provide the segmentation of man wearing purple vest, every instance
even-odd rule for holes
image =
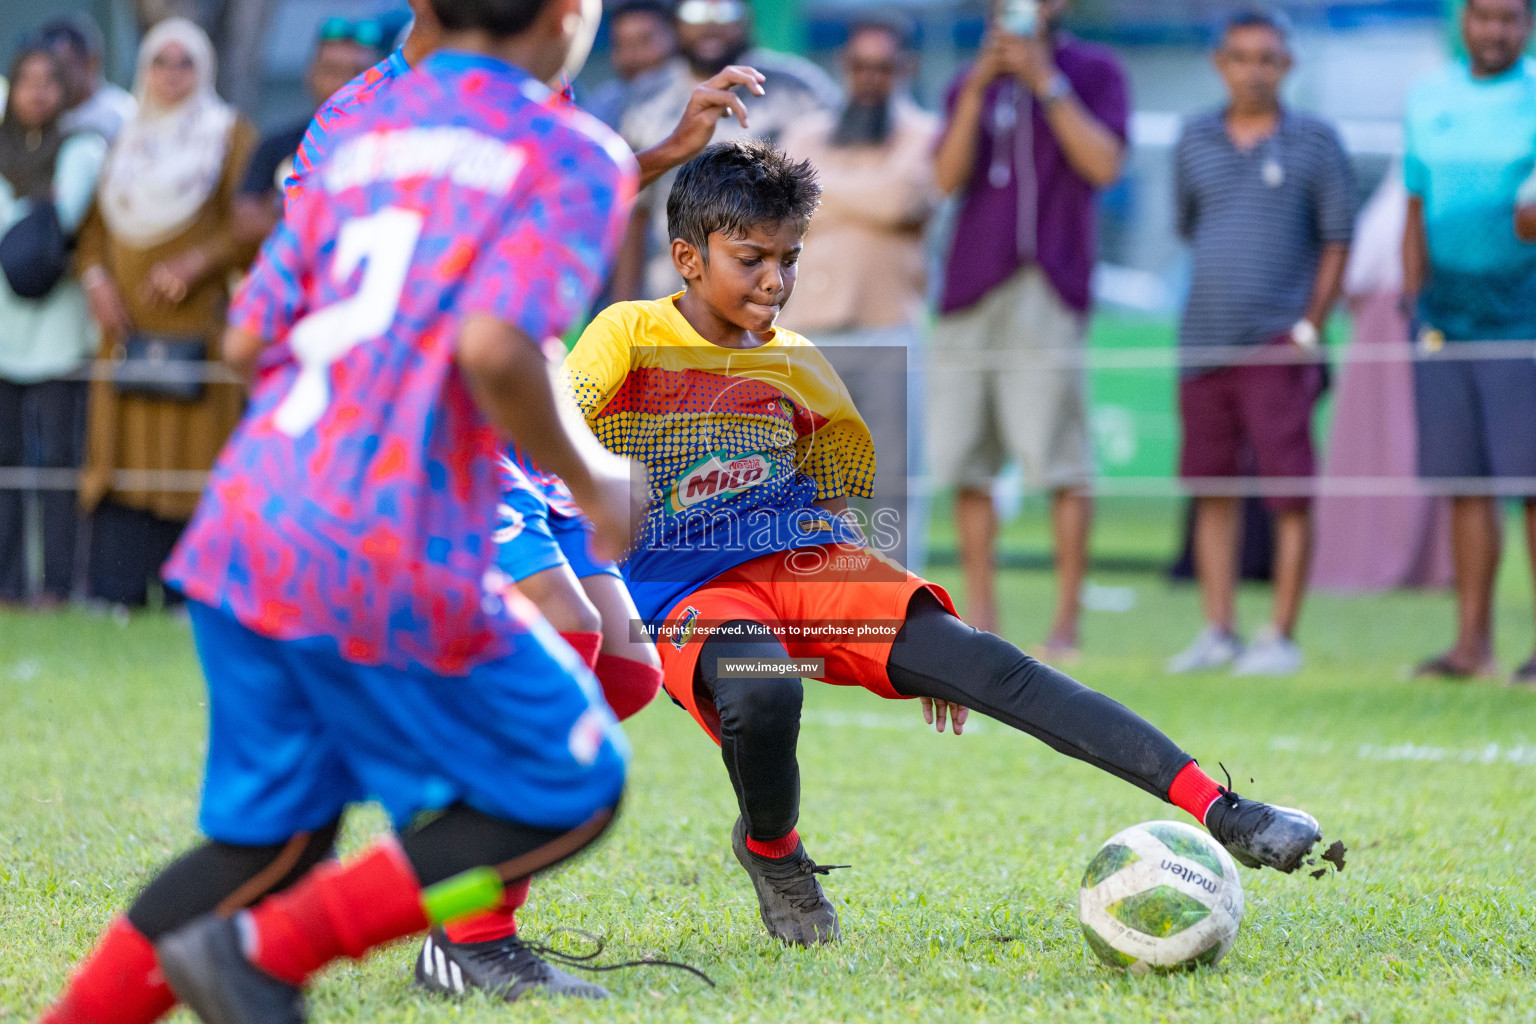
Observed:
[[[945,266],[930,404],[930,474],[938,487],[957,487],[956,517],[964,579],[967,622],[992,631],[998,626],[992,559],[997,524],[990,491],[992,481],[1010,456],[1021,461],[1029,485],[1051,492],[1059,592],[1055,617],[1041,654],[1048,660],[1071,660],[1078,648],[1078,594],[1086,571],[1093,461],[1087,418],[1087,386],[1082,360],[1096,250],[1096,195],[1120,175],[1126,147],[1129,100],[1125,76],[1110,50],[1075,39],[1056,27],[1069,0],[1002,0],[975,64],[960,73],[947,91],[947,124],[936,155],[936,182],[960,201],[953,245]]]

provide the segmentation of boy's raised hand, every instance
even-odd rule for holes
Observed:
[[[941,700],[924,697],[920,697],[925,723],[936,727],[936,732],[941,733],[945,732],[946,716],[952,718],[954,735],[960,736],[969,713],[968,708]]]
[[[732,64],[694,88],[681,118],[666,140],[636,155],[640,170],[640,187],[644,188],[669,170],[693,158],[711,142],[720,118],[733,115],[744,129],[749,123],[745,103],[732,89],[742,86],[758,96],[764,95],[764,74],[750,67]]]

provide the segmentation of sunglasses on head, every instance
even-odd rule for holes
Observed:
[[[685,24],[697,26],[710,24],[721,25],[737,24],[745,19],[745,6],[738,0],[684,0],[676,9],[676,19]]]
[[[343,41],[354,43],[377,50],[383,46],[383,30],[378,21],[371,19],[354,20],[341,17],[332,17],[325,20],[320,27],[317,37],[319,43]]]

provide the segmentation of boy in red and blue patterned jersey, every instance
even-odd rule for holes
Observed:
[[[537,466],[513,445],[506,454],[526,471],[518,477],[503,476],[502,507],[508,513],[498,525],[498,564],[597,674],[606,699],[622,720],[644,707],[660,688],[659,662],[649,642],[632,642],[627,624],[637,616],[614,563],[592,557],[588,537],[589,528],[560,478]],[[404,44],[385,60],[349,83],[320,108],[305,134],[285,189],[290,202],[301,193],[313,168],[326,159],[337,135],[365,115],[368,107],[439,46],[442,30],[428,0],[412,0],[414,23]],[[488,941],[516,933],[515,910],[524,900],[512,892],[499,924],[486,920],[459,923],[448,933],[464,941]],[[248,287],[237,296],[230,317],[236,323],[264,298],[258,288]],[[563,356],[563,348],[552,338],[545,347],[554,360]],[[692,150],[676,155],[676,163],[692,155]]]
[[[630,625],[639,615],[614,562],[592,557],[589,525],[578,512],[565,485],[513,445],[506,449],[497,535],[497,565],[594,670],[606,701],[621,721],[644,708],[661,688],[660,662],[649,639],[632,637]],[[403,47],[339,91],[318,111],[301,144],[286,191],[290,204],[302,191],[311,169],[324,161],[336,137],[440,44],[441,28],[428,0],[411,0],[415,22]],[[509,887],[502,904],[495,911],[450,925],[424,945],[415,970],[417,985],[448,994],[461,994],[465,988],[436,968],[435,950],[443,951],[445,969],[461,956],[467,964],[524,962],[526,949],[516,940],[516,913],[529,898],[525,881]],[[637,156],[642,187],[697,153],[707,143],[721,116],[728,113],[745,122],[745,106],[729,89],[743,86],[761,94],[761,75],[749,68],[729,67],[698,87],[670,138]],[[237,322],[257,299],[258,290],[249,287],[236,297],[231,318]],[[567,988],[565,976],[550,967],[550,979]],[[486,982],[495,984],[497,972],[488,968]],[[554,344],[551,357],[558,359],[564,351]]]
[[[591,19],[584,0],[433,0],[446,32],[443,46],[340,133],[262,253],[225,353],[253,374],[250,410],[222,456],[166,577],[185,593],[209,689],[210,731],[200,823],[209,840],[163,871],[108,931],[44,1021],[148,1024],[180,999],[206,1020],[303,1021],[302,986],[326,964],[496,904],[503,887],[578,852],[607,827],[622,792],[626,743],[588,670],[516,591],[493,585],[497,458],[506,435],[564,478],[593,524],[599,554],[615,554],[628,543],[633,483],[644,475],[603,451],[552,393],[542,341],[565,331],[599,288],[634,196],[635,163],[622,142],[593,119],[552,101],[547,87]],[[325,859],[346,804],[371,797],[385,806],[399,834],[344,863]]]

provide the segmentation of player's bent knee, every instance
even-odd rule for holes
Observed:
[[[334,845],[340,823],[339,819],[312,832],[301,833],[281,844],[247,846],[211,841],[193,849],[163,870],[141,893],[127,913],[130,921],[139,932],[152,941],[198,917],[211,912],[230,913],[254,904],[266,896],[289,888],[320,861],[335,856]]]
[[[792,741],[798,734],[803,702],[803,683],[798,677],[738,678],[722,677],[716,685],[716,706],[720,713],[722,726],[737,736],[763,740],[786,739]]]
[[[414,828],[401,835],[401,845],[422,886],[430,886],[474,868],[493,866],[509,881],[548,869],[578,853],[601,837],[618,814],[619,797],[597,808],[587,819],[570,828],[548,828],[486,814],[460,803],[449,807],[420,828]]]

